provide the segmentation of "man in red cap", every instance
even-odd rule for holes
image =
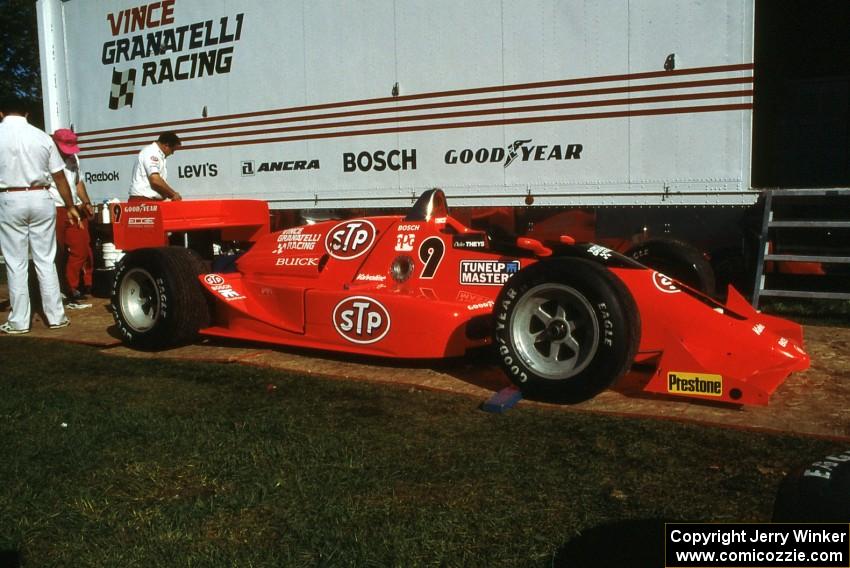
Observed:
[[[81,222],[76,224],[68,223],[64,204],[55,183],[51,184],[50,191],[57,209],[56,233],[59,252],[57,259],[60,277],[67,300],[66,309],[79,309],[92,306],[83,302],[92,283],[93,256],[91,251],[88,221],[93,215],[94,211],[81,176],[78,155],[80,150],[77,144],[77,136],[71,129],[58,129],[53,134],[53,139],[65,163],[64,174],[72,191],[74,203],[81,215]]]

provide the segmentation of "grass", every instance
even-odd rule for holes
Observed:
[[[759,307],[765,312],[790,319],[806,325],[834,325],[845,326],[850,325],[850,301],[830,299],[806,299],[764,298]]]
[[[483,413],[470,398],[351,382],[320,380],[241,366],[125,359],[106,356],[91,348],[25,338],[1,339],[0,458],[0,552],[26,566],[516,566],[585,565],[574,560],[584,554],[595,565],[612,550],[611,531],[630,534],[656,519],[699,521],[768,521],[777,484],[788,468],[844,447],[825,441],[644,420],[608,417],[521,405],[503,416]],[[660,535],[639,544],[660,552]],[[602,548],[590,537],[604,535]]]

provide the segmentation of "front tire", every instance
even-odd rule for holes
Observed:
[[[209,308],[197,276],[206,271],[203,262],[192,250],[176,247],[138,249],[129,253],[124,257],[116,271],[111,294],[111,307],[116,324],[125,342],[135,347],[146,349],[157,349],[192,343],[197,337],[198,330],[209,325]]]
[[[607,269],[588,260],[571,258],[543,261],[529,267],[512,277],[501,290],[495,309],[495,340],[501,365],[511,380],[528,396],[557,402],[574,403],[589,399],[607,388],[628,371],[638,347],[640,336],[640,321],[635,302],[625,285]]]
[[[629,249],[624,254],[638,261],[643,264],[679,281],[711,297],[715,297],[715,276],[711,265],[705,258],[698,249],[686,242],[674,239],[659,238],[648,240]]]

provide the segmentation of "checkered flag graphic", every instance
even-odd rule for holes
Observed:
[[[116,111],[119,107],[128,106],[132,107],[136,73],[136,69],[129,69],[123,72],[117,70],[113,68],[112,81],[109,103],[109,108]]]

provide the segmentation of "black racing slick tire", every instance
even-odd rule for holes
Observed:
[[[672,239],[650,239],[627,250],[624,254],[643,264],[677,280],[709,296],[715,296],[715,275],[710,263],[697,248],[683,241]]]
[[[640,340],[640,318],[634,299],[622,281],[604,267],[584,259],[563,258],[542,261],[521,271],[510,278],[500,292],[494,308],[494,339],[500,363],[510,380],[528,397],[563,403],[575,403],[589,399],[609,387],[630,368]]]
[[[799,467],[788,473],[781,483],[775,500],[772,521],[791,523],[850,523],[850,451],[833,454]]]
[[[145,349],[158,349],[191,343],[197,338],[198,330],[209,325],[210,310],[197,276],[206,271],[203,261],[191,250],[178,247],[164,247],[134,250],[125,256],[117,268],[111,292],[111,307],[116,324],[125,342],[134,347]]]

